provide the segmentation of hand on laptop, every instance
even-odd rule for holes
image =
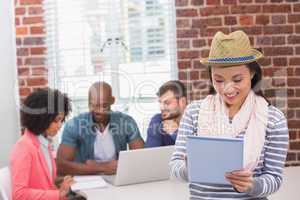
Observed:
[[[162,121],[163,125],[163,131],[167,133],[168,134],[172,134],[178,129],[179,123],[174,119],[166,119],[168,120],[164,120]]]
[[[86,164],[91,166],[98,167],[102,174],[103,173],[105,175],[112,175],[116,174],[116,173],[118,162],[117,160],[114,160],[106,162],[99,162],[101,163],[94,161],[96,160],[88,160],[87,159]]]

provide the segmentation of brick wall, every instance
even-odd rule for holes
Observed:
[[[45,37],[43,17],[42,0],[15,0],[15,18],[16,32],[17,54],[17,61],[19,81],[20,94],[21,98],[25,97],[35,88],[39,87],[43,87],[47,85],[47,70],[45,67],[45,54],[46,48],[44,39]]]
[[[228,33],[240,29],[244,30],[250,37],[251,42],[254,47],[260,49],[266,57],[261,63],[265,79],[263,83],[264,92],[273,105],[277,106],[287,115],[290,134],[290,147],[287,165],[300,165],[300,4],[298,0],[176,0],[176,13],[178,58],[179,78],[184,81],[189,89],[189,94],[190,100],[200,98],[207,94],[208,82],[206,68],[199,63],[199,58],[208,56],[209,48],[212,37],[218,30]]]
[[[199,59],[208,55],[210,42],[216,31],[221,30],[227,33],[238,29],[242,29],[250,35],[251,42],[253,46],[262,50],[267,57],[261,62],[263,69],[265,78],[264,87],[266,96],[287,115],[290,131],[290,148],[288,156],[288,165],[300,165],[300,159],[300,40],[300,4],[298,0],[174,0],[176,3],[176,12],[178,59],[179,79],[187,84],[189,92],[189,96],[191,100],[200,98],[207,94],[207,87],[208,83],[207,78],[206,68],[199,63]],[[19,75],[20,93],[21,97],[27,96],[34,88],[48,85],[47,76],[47,70],[45,67],[45,53],[46,49],[43,17],[42,0],[16,0],[16,20],[18,71]]]

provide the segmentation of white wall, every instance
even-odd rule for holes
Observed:
[[[0,167],[4,166],[8,164],[9,156],[10,151],[12,146],[20,135],[19,130],[20,125],[19,120],[19,115],[17,111],[19,108],[17,92],[17,88],[18,84],[17,80],[16,55],[15,35],[14,26],[14,0],[0,0],[0,67],[0,89],[1,93],[0,98]]]

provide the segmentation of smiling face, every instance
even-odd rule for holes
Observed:
[[[211,74],[213,85],[218,94],[220,94],[223,99],[224,103],[230,108],[231,107],[239,108],[242,105],[246,98],[251,88],[251,77],[252,77],[251,73],[249,69],[246,65],[239,65],[241,66],[225,67],[212,67],[211,72]]]

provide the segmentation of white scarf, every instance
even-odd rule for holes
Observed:
[[[266,100],[262,97],[257,95],[251,90],[248,95],[245,101],[230,123],[228,115],[228,109],[224,103],[221,96],[219,94],[207,96],[202,102],[198,117],[198,135],[218,136],[225,137],[233,138],[238,136],[241,132],[245,131],[244,140],[244,153],[243,151],[244,159],[244,168],[246,169],[253,170],[257,166],[265,141],[266,130],[268,118],[268,104]]]

